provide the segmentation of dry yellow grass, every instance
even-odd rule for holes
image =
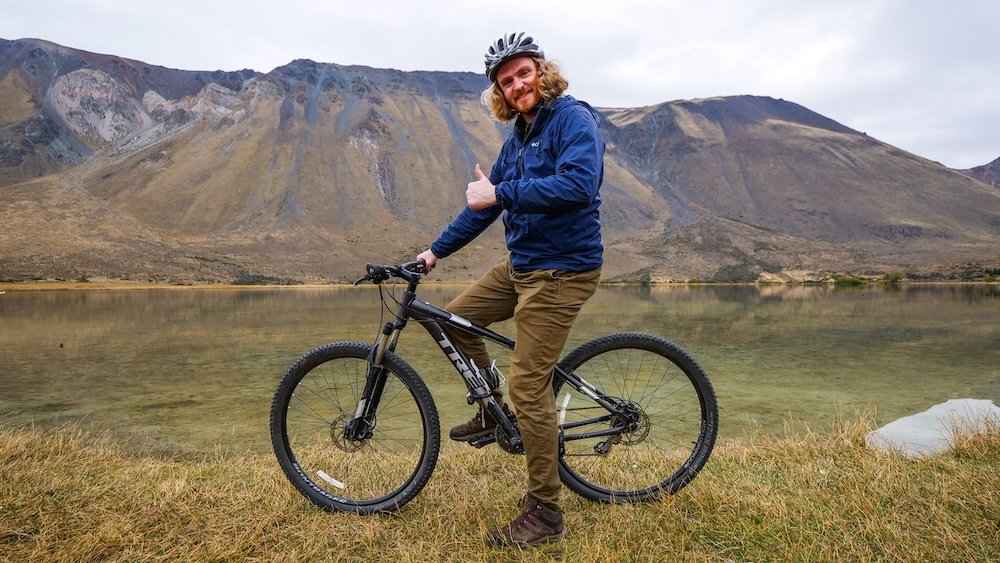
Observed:
[[[511,518],[523,481],[522,460],[489,448],[481,451],[456,444],[446,444],[437,471],[426,489],[397,515],[367,517],[326,513],[314,508],[285,481],[272,456],[258,454],[197,460],[163,459],[130,454],[104,439],[70,430],[46,432],[0,429],[0,561],[159,561],[163,560],[414,561],[987,561],[996,558],[1000,541],[1000,428],[960,440],[952,453],[918,460],[874,453],[861,445],[870,425],[863,419],[822,432],[782,438],[758,437],[747,443],[719,446],[703,473],[687,489],[661,502],[642,505],[597,505],[565,492],[569,538],[560,544],[526,551],[484,548],[481,538],[488,528]]]

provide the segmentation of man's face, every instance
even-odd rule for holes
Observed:
[[[518,112],[524,115],[531,115],[541,101],[541,94],[537,87],[538,67],[534,58],[527,56],[512,59],[503,64],[499,69],[496,76],[496,80],[508,104]]]

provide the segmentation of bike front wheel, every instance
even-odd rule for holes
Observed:
[[[369,374],[371,345],[358,342],[339,342],[323,346],[304,355],[289,368],[276,389],[271,408],[270,431],[273,448],[284,473],[298,491],[325,510],[367,513],[394,511],[416,496],[428,481],[435,467],[440,448],[440,431],[437,411],[427,386],[409,365],[393,353],[386,353],[383,362],[385,378],[375,417],[369,420],[370,431],[360,438],[346,431],[355,420]]]
[[[677,491],[691,481],[706,463],[715,443],[718,429],[718,411],[714,391],[706,374],[689,354],[670,341],[650,335],[637,333],[621,333],[604,336],[581,345],[560,362],[560,367],[583,381],[588,391],[608,398],[622,415],[615,415],[586,393],[578,391],[559,377],[555,378],[556,405],[563,431],[563,452],[560,459],[560,477],[568,487],[585,498],[601,502],[641,502],[654,500]],[[624,431],[611,431],[626,426]]]

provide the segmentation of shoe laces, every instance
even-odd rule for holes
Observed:
[[[522,512],[513,520],[509,526],[511,530],[519,528],[528,520],[532,518],[546,524],[539,516],[543,508],[542,503],[526,495],[517,501],[518,506],[522,508]]]

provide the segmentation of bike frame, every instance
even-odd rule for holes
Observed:
[[[374,268],[384,268],[383,275],[393,275],[407,281],[407,287],[400,301],[393,320],[386,323],[369,359],[369,370],[365,388],[358,405],[354,420],[345,427],[345,436],[353,441],[370,437],[374,428],[375,416],[388,374],[382,365],[385,351],[394,352],[400,335],[410,319],[415,320],[423,326],[462,378],[469,390],[467,399],[470,404],[477,400],[497,422],[510,441],[511,448],[521,452],[523,448],[518,429],[493,396],[491,387],[480,373],[479,369],[461,348],[452,343],[445,332],[445,326],[463,330],[512,350],[516,344],[514,340],[417,298],[416,289],[420,282],[420,275],[403,267],[386,267],[369,265],[369,274]],[[560,425],[562,439],[566,441],[618,435],[633,428],[637,423],[630,414],[622,409],[619,402],[574,373],[568,372],[556,364],[554,377],[561,379],[566,385],[589,397],[609,412],[605,415]],[[578,434],[565,435],[566,430],[609,421],[617,419],[616,424],[602,429]]]

